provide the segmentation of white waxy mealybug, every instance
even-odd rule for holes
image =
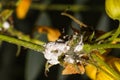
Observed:
[[[45,45],[46,50],[45,48],[44,54],[45,58],[49,61],[47,62],[54,65],[59,64],[58,57],[67,52],[70,48],[71,47],[66,44],[68,43],[58,43],[54,42],[50,42]]]

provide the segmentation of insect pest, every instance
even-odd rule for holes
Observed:
[[[97,51],[97,49],[90,50],[89,52],[84,49],[84,46],[87,44],[91,44],[100,43],[95,40],[98,36],[96,33],[96,32],[99,32],[94,30],[90,27],[81,22],[72,16],[66,13],[65,13],[61,15],[64,15],[72,19],[78,24],[79,24],[81,29],[79,30],[78,30],[73,27],[71,27],[73,31],[73,34],[71,35],[61,35],[56,41],[52,41],[47,43],[44,45],[45,49],[44,53],[43,51],[44,56],[47,60],[47,68],[46,68],[48,71],[51,66],[59,64],[63,66],[64,68],[63,72],[61,73],[65,75],[70,74],[84,74],[85,72],[85,66],[89,64],[89,62],[92,58],[91,57],[92,52]],[[89,49],[89,46],[86,48]],[[93,59],[93,63],[95,62]]]
[[[84,74],[85,72],[84,66],[87,64],[88,57],[84,50],[83,51],[84,41],[84,33],[79,33],[74,31],[74,34],[72,35],[67,35],[61,36],[58,40],[51,42],[49,42],[43,46],[45,46],[44,56],[47,60],[47,63],[49,63],[48,67],[50,65],[55,65],[59,64],[63,66],[65,69],[64,71],[63,69],[63,74],[76,74],[76,73],[80,74]],[[67,69],[72,69],[70,70]],[[68,72],[69,71],[71,72]]]

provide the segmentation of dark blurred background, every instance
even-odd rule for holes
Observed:
[[[45,34],[39,33],[37,33],[34,29],[38,26],[51,26],[57,28],[61,30],[64,26],[65,32],[67,34],[71,34],[70,26],[72,25],[73,26],[77,28],[79,28],[79,26],[77,24],[67,17],[61,15],[61,12],[66,11],[64,10],[68,9],[68,12],[79,19],[86,24],[90,26],[92,26],[96,29],[102,30],[105,31],[109,31],[117,27],[118,22],[116,21],[111,20],[106,14],[105,12],[105,8],[104,4],[105,0],[61,0],[32,0],[32,5],[38,4],[46,4],[48,8],[50,6],[48,5],[56,4],[60,4],[65,5],[68,7],[64,7],[62,10],[56,9],[45,9],[47,10],[35,9],[34,6],[31,6],[31,7],[28,12],[26,18],[21,20],[16,17],[16,13],[13,13],[13,15],[14,25],[16,29],[24,33],[29,35],[34,38],[37,36],[35,35],[39,35],[39,39],[46,42],[48,41]],[[50,68],[50,72],[48,72],[48,76],[45,76],[44,72],[46,59],[45,61],[43,54],[41,53],[36,52],[29,49],[26,49],[22,47],[21,50],[20,55],[17,57],[16,58],[17,46],[12,44],[10,44],[5,42],[4,41],[0,47],[0,80],[91,80],[85,75],[61,75],[61,73],[63,69],[60,65],[57,65]],[[75,10],[71,10],[72,6],[73,5],[79,5],[87,8],[81,9],[80,10],[76,8]],[[117,53],[119,50],[116,51],[116,49],[111,52],[113,53],[114,51],[115,56],[119,56]]]

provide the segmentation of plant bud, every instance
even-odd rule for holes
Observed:
[[[120,20],[120,0],[106,0],[105,2],[105,6],[106,12],[110,18],[114,19],[115,20]]]

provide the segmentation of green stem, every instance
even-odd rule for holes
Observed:
[[[116,31],[110,39],[110,40],[114,40],[115,39],[119,36],[120,32],[120,23],[119,21],[119,25]]]
[[[103,10],[102,6],[97,6],[95,5],[96,8],[95,9],[88,7],[90,6],[82,5],[74,5],[66,4],[68,5],[64,4],[49,4],[51,5],[46,4],[32,3],[31,8],[33,9],[42,10],[40,11],[49,10],[55,10],[62,11],[66,10],[66,9],[74,12],[85,11],[92,10],[99,11],[103,11]]]
[[[22,47],[18,45],[17,48],[16,56],[17,58],[20,54],[21,48]]]
[[[18,39],[4,35],[0,34],[0,40],[8,42],[14,44],[25,47],[26,48],[32,49],[32,50],[40,52],[44,51],[44,47],[41,45],[39,45],[29,42]]]
[[[115,38],[117,39],[114,39],[115,44],[116,43],[120,42],[120,38]]]
[[[11,26],[8,30],[8,34],[9,32],[11,36],[14,36],[18,38],[19,39],[30,42],[40,45],[44,45],[45,43],[39,40],[35,39],[31,39],[29,35],[26,35],[19,31],[13,28],[13,26]]]
[[[83,48],[87,53],[89,53],[93,50],[98,50],[96,49],[100,50],[101,49],[102,50],[110,48],[120,48],[120,44],[97,44],[93,45],[85,44]]]
[[[116,31],[114,30],[111,31],[106,33],[96,39],[96,41],[102,40],[109,37],[110,36]]]
[[[115,80],[119,80],[120,79],[120,75],[113,69],[101,59],[95,54],[92,54],[92,56],[94,59],[95,60],[100,63],[97,65],[100,66],[104,66],[107,70],[105,70],[105,72],[110,74],[111,75],[115,78],[117,79]],[[110,73],[107,71],[108,70],[110,71]]]
[[[34,9],[43,10],[41,11],[46,10],[56,10],[63,11],[67,9],[71,9],[69,10],[77,12],[80,11],[85,11],[89,9],[89,7],[88,6],[78,5],[68,5],[64,4],[66,5],[62,4],[53,4],[49,5],[43,4],[32,3],[31,8]]]
[[[114,48],[120,48],[120,44],[97,44],[95,45],[91,45],[91,49],[101,49]]]

